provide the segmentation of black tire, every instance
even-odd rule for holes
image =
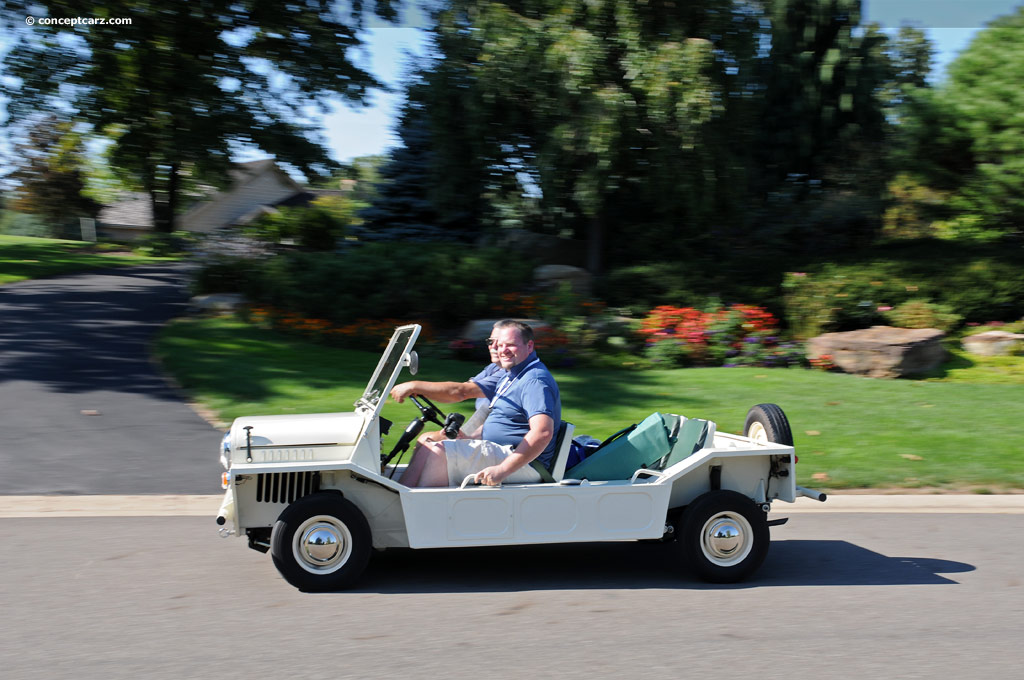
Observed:
[[[364,516],[356,506],[339,494],[326,492],[300,498],[286,508],[274,525],[271,533],[270,550],[273,562],[286,581],[300,590],[308,592],[334,591],[351,587],[365,570],[371,553],[372,541],[370,528]]]
[[[774,403],[757,404],[749,410],[744,425],[743,431],[744,435],[753,439],[765,441],[789,446],[793,446],[793,439],[791,427],[782,409]]]
[[[715,583],[734,583],[744,580],[760,567],[768,553],[770,537],[766,514],[749,498],[737,492],[726,490],[716,490],[702,495],[687,507],[677,521],[675,550],[692,572],[704,581]]]

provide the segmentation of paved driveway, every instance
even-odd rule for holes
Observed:
[[[178,263],[21,282],[0,287],[0,494],[217,494],[220,468],[215,455],[220,435],[182,402],[181,396],[169,387],[150,359],[150,347],[156,333],[167,320],[184,313],[187,299],[185,265]]]

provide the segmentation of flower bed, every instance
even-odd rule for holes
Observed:
[[[645,354],[655,365],[682,366],[784,366],[803,364],[803,350],[797,343],[781,341],[777,319],[763,308],[749,305],[735,304],[705,312],[691,307],[678,308],[669,306],[657,306],[644,318],[639,332],[645,339]]]

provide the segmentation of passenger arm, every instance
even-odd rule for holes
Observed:
[[[498,485],[511,474],[527,465],[535,459],[544,451],[554,434],[554,421],[550,415],[542,414],[536,414],[529,419],[530,429],[512,453],[503,462],[498,465],[486,468],[478,473],[475,478],[476,482],[490,485]]]

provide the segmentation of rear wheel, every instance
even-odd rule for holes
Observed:
[[[768,552],[770,537],[766,515],[752,500],[737,492],[717,489],[701,496],[688,506],[676,523],[676,549],[691,571],[705,581],[716,583],[732,583],[744,580],[762,564]]]
[[[372,541],[370,528],[365,518],[356,506],[339,494],[331,493],[318,493],[298,499],[284,510],[272,529],[270,551],[275,565],[285,579],[299,590],[314,592],[337,590],[351,587],[365,569],[369,559]]]
[[[755,441],[763,443],[776,443],[789,446],[793,446],[793,438],[791,428],[787,418],[781,408],[775,404],[766,403],[756,405],[749,410],[744,425],[744,434]]]

